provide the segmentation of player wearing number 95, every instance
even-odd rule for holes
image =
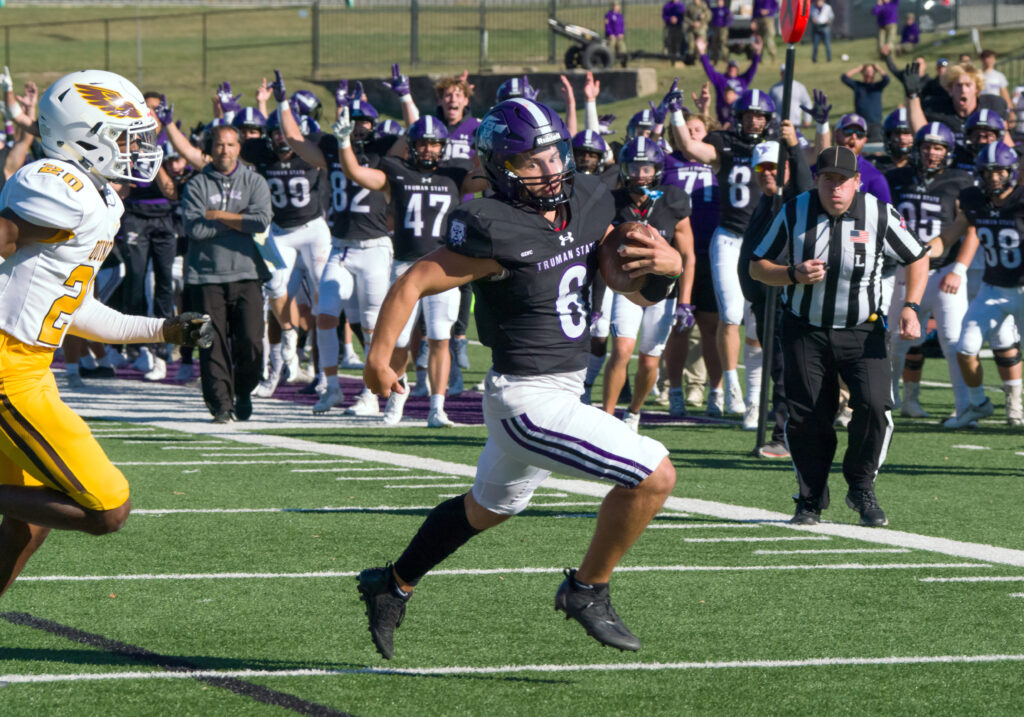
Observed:
[[[53,527],[99,535],[119,530],[130,512],[128,484],[121,472],[109,461],[84,422],[61,401],[49,366],[66,333],[95,341],[115,343],[177,342],[209,345],[209,318],[190,313],[169,320],[125,315],[103,306],[93,295],[92,279],[112,248],[124,206],[109,181],[152,181],[161,164],[162,152],[155,143],[156,124],[136,86],[114,73],[82,70],[65,76],[49,87],[39,101],[38,131],[46,158],[24,166],[6,183],[0,198],[0,255],[7,259],[0,266],[0,515],[0,595],[8,588]]]
[[[609,598],[608,583],[612,570],[663,504],[675,484],[675,471],[662,444],[635,433],[608,413],[579,401],[588,359],[588,289],[597,268],[597,247],[610,228],[615,206],[600,179],[575,174],[569,135],[559,116],[547,106],[518,97],[493,106],[476,132],[475,148],[495,195],[467,202],[451,214],[446,243],[413,265],[393,286],[385,299],[364,374],[368,387],[384,396],[403,389],[389,363],[391,348],[419,297],[436,294],[472,281],[476,297],[476,316],[481,341],[492,349],[492,367],[487,376],[483,407],[488,436],[471,490],[434,508],[394,566],[366,569],[358,577],[358,588],[366,604],[371,637],[385,659],[392,656],[394,628],[401,622],[410,593],[422,577],[472,537],[525,510],[535,489],[554,471],[583,478],[600,478],[615,484],[601,505],[594,537],[578,570],[569,570],[555,597],[555,607],[581,623],[598,642],[636,651],[641,644],[616,615]],[[640,246],[625,248],[625,270],[674,278],[682,271],[682,256],[667,241],[640,234]],[[674,281],[652,277],[634,299],[648,303],[665,297]],[[650,296],[647,286],[659,285],[661,296]]]

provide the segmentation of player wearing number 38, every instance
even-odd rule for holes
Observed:
[[[108,72],[82,70],[57,80],[40,98],[37,129],[46,158],[24,166],[6,184],[0,197],[0,269],[0,516],[0,595],[7,589],[52,528],[102,535],[122,527],[130,511],[128,483],[92,436],[86,424],[61,401],[49,364],[67,332],[86,339],[117,344],[167,342],[209,345],[209,318],[188,313],[169,320],[125,315],[104,306],[93,296],[93,278],[112,247],[124,206],[109,182],[152,181],[161,164],[162,152],[155,144],[156,125],[139,90],[124,78]]]
[[[395,282],[384,301],[364,373],[365,384],[381,396],[404,390],[390,364],[391,349],[418,298],[473,282],[480,340],[492,349],[492,367],[486,378],[483,408],[488,434],[471,491],[436,506],[393,566],[370,568],[359,574],[358,588],[367,606],[370,634],[384,658],[392,657],[394,629],[401,623],[410,594],[420,579],[468,540],[525,509],[535,489],[553,472],[608,481],[614,485],[601,505],[594,536],[578,570],[569,570],[555,597],[555,607],[576,620],[599,642],[630,651],[641,645],[612,608],[607,585],[613,569],[660,508],[675,484],[675,471],[662,444],[634,432],[611,415],[579,401],[588,360],[588,293],[597,265],[597,247],[610,230],[615,204],[599,179],[575,173],[569,134],[556,112],[541,104],[518,97],[498,104],[484,117],[475,137],[477,155],[495,194],[470,201],[451,212],[445,245],[422,258]],[[680,253],[666,240],[638,231],[621,253],[624,270],[652,276],[630,297],[643,304],[667,297],[684,267]]]

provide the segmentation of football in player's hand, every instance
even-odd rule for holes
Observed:
[[[610,289],[616,293],[627,294],[639,291],[647,281],[648,275],[644,274],[637,278],[633,278],[622,268],[622,264],[632,261],[620,255],[620,248],[628,244],[639,245],[628,236],[632,233],[645,233],[653,238],[660,238],[648,225],[637,222],[626,222],[616,226],[605,238],[598,248],[598,263],[601,274]]]

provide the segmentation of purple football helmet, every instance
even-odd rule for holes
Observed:
[[[996,111],[985,109],[980,109],[970,114],[964,122],[963,131],[965,145],[974,152],[979,152],[984,145],[975,143],[972,139],[973,132],[980,129],[992,131],[996,136],[996,141],[1001,141],[1006,131],[1006,124]]]
[[[498,104],[488,110],[475,134],[475,149],[496,195],[506,201],[525,204],[543,211],[551,210],[568,201],[572,195],[575,166],[570,144],[570,137],[563,121],[555,111],[543,104],[521,98],[514,98]],[[533,152],[545,148],[554,148],[562,171],[528,178],[522,177],[513,170],[519,155]],[[538,195],[531,190],[548,188],[556,182],[560,184],[557,193]]]
[[[593,174],[602,170],[604,163],[604,158],[608,150],[608,146],[599,132],[592,130],[584,130],[573,136],[571,144],[578,173],[587,174]]]
[[[397,137],[405,134],[405,130],[400,123],[392,119],[385,119],[377,124],[374,129],[373,134],[374,138],[379,139],[385,137]]]
[[[633,115],[628,122],[626,132],[627,139],[632,139],[638,136],[639,132],[647,130],[652,131],[657,123],[653,111],[649,109],[645,109]]]
[[[900,134],[914,134],[910,122],[908,110],[904,108],[899,108],[888,114],[883,123],[886,151],[892,159],[900,159],[909,155],[913,149],[913,145],[903,145],[900,141]]]
[[[648,138],[638,137],[633,139],[623,146],[619,154],[618,161],[620,177],[624,187],[631,192],[639,194],[645,187],[652,188],[660,184],[664,170],[665,156],[657,142]],[[641,176],[640,169],[648,166],[653,167],[653,174]]]
[[[1007,189],[1016,185],[1018,174],[1018,154],[1011,148],[1001,142],[997,141],[982,146],[975,159],[975,168],[983,180],[982,188],[989,197],[1001,195]],[[1008,176],[1006,180],[997,184],[990,183],[985,176],[986,171],[994,169],[1008,169]]]
[[[752,142],[762,139],[762,136],[767,129],[776,110],[774,102],[768,94],[759,90],[746,90],[734,101],[731,108],[736,124],[736,130],[747,140]],[[742,125],[743,114],[747,112],[753,112],[764,116],[766,120],[764,129],[760,132],[754,133],[744,131]]]
[[[241,130],[256,128],[262,133],[266,127],[267,121],[263,114],[256,107],[245,107],[235,115],[232,121],[232,125]]]
[[[356,144],[365,144],[372,136],[373,132],[373,128],[379,116],[375,108],[370,103],[357,99],[349,101],[349,108],[350,118],[355,124],[351,137],[351,141]],[[361,119],[363,122],[356,122]]]
[[[951,130],[944,124],[940,122],[929,122],[918,130],[915,134],[914,148],[917,166],[924,171],[925,175],[930,175],[940,173],[952,163],[955,144],[955,138]],[[920,146],[925,143],[940,145],[946,148],[944,160],[938,163],[937,167],[926,167]]]
[[[281,154],[286,154],[290,152],[291,148],[286,139],[281,121],[280,110],[274,110],[267,119],[265,127],[266,139],[268,145],[272,150]]]
[[[423,169],[434,170],[440,160],[448,139],[448,133],[444,124],[439,118],[429,115],[424,115],[411,125],[406,133],[410,156],[414,164]],[[436,156],[425,153],[425,147],[421,147],[419,143],[424,141],[437,142],[442,146]]]
[[[521,97],[535,102],[538,92],[530,84],[527,76],[524,74],[522,78],[514,77],[503,82],[498,88],[495,102],[499,103],[512,98]]]
[[[289,101],[293,114],[297,117],[307,116],[319,122],[322,110],[322,105],[320,101],[314,93],[308,90],[299,90],[293,94]]]

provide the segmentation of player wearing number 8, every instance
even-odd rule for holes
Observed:
[[[894,204],[906,222],[908,230],[922,242],[928,242],[938,236],[943,228],[952,224],[958,213],[958,199],[962,190],[973,184],[973,176],[951,166],[955,144],[953,133],[943,124],[933,121],[916,132],[910,165],[891,170],[886,175]],[[963,412],[968,406],[967,390],[955,358],[955,350],[960,338],[962,321],[968,305],[966,278],[968,262],[963,264],[958,257],[961,245],[959,240],[939,257],[930,259],[929,278],[918,311],[919,323],[926,325],[930,316],[935,318],[939,342],[947,361],[957,414]],[[894,389],[898,384],[898,371],[903,373],[903,396],[901,414],[912,417],[928,417],[919,402],[921,372],[924,359],[923,352],[897,336],[893,342]],[[892,306],[902,306],[904,289],[902,275],[898,273]]]
[[[52,528],[100,535],[118,530],[130,514],[129,485],[92,436],[87,425],[62,402],[49,364],[67,333],[90,340],[115,343],[154,343],[198,333],[209,321],[202,317],[195,326],[183,320],[127,316],[103,306],[93,295],[93,278],[112,247],[124,206],[108,180],[152,181],[161,163],[162,152],[155,144],[156,125],[138,88],[120,76],[103,71],[81,71],[59,78],[40,98],[37,129],[46,158],[24,166],[5,185],[0,198],[0,255],[6,259],[0,266],[0,566],[0,596],[5,592]]]
[[[608,481],[615,485],[601,505],[594,538],[579,569],[568,571],[554,605],[576,620],[600,643],[635,651],[641,644],[612,609],[607,585],[613,569],[659,509],[674,486],[675,472],[662,444],[633,432],[608,413],[580,402],[589,348],[587,292],[597,266],[596,247],[609,230],[615,207],[604,185],[594,176],[575,175],[569,135],[557,112],[536,102],[517,97],[494,106],[476,133],[476,150],[495,194],[463,204],[451,214],[445,245],[418,261],[394,284],[384,303],[363,377],[381,395],[404,389],[388,361],[401,327],[419,299],[473,281],[481,341],[491,348],[493,365],[487,377],[483,408],[488,435],[471,492],[437,505],[394,565],[367,569],[359,575],[359,590],[367,606],[370,632],[381,655],[392,656],[394,628],[401,622],[410,593],[422,577],[475,535],[524,510],[537,487],[553,472]],[[647,302],[663,299],[682,267],[682,257],[667,241],[652,239],[643,246],[625,250],[632,261],[625,269],[653,275],[641,292],[660,284],[661,296],[643,294]]]

